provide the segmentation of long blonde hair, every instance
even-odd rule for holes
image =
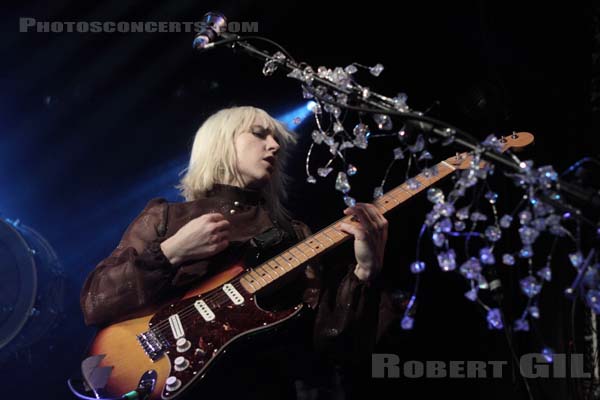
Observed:
[[[297,141],[295,135],[286,129],[284,125],[272,117],[264,110],[250,106],[242,106],[222,109],[210,116],[199,128],[194,139],[189,164],[177,188],[181,191],[181,195],[188,201],[203,197],[205,193],[213,188],[214,184],[231,184],[235,182],[243,182],[236,168],[237,162],[234,142],[237,135],[242,132],[249,131],[259,117],[263,119],[278,141],[280,146],[276,162],[276,167],[269,182],[259,190],[266,202],[267,208],[278,221],[284,221],[289,219],[289,213],[281,203],[287,198],[286,188],[289,178],[283,171],[289,154],[289,148]]]

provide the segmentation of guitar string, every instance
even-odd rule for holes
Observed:
[[[435,183],[455,170],[452,168],[448,168],[448,170],[443,173],[439,172],[435,177],[424,178],[431,182],[421,182],[421,186],[415,190],[410,190],[410,192],[400,185],[396,188],[411,195],[405,199],[398,199],[390,194],[396,189],[393,189],[384,195],[385,196],[393,198],[397,203],[392,208],[396,207],[416,194]],[[199,300],[211,301],[219,308],[227,303],[230,297],[225,293],[215,288],[207,294],[204,298],[201,296]],[[178,313],[181,321],[187,319],[191,316],[196,314],[194,304],[190,304]],[[169,331],[171,325],[168,319],[159,322],[152,327],[152,330],[157,330],[161,332]],[[306,262],[311,258],[318,255],[317,251],[307,244],[308,242],[308,238],[293,247],[298,248],[300,244],[304,244],[314,252],[314,254],[296,266],[291,267],[293,269]],[[242,277],[248,274],[246,271],[242,276],[237,277],[226,283],[234,285],[241,282]],[[343,218],[334,223],[311,236],[313,238],[320,233],[324,233],[327,229],[340,222]],[[268,265],[269,261],[273,261],[279,266],[279,262],[273,260],[276,258],[281,256],[279,254],[261,265]],[[268,283],[264,278],[266,285],[279,278],[279,276]],[[420,178],[423,174],[419,174],[412,179]],[[386,208],[382,204],[378,204],[379,207]],[[440,165],[444,165],[443,162],[438,164],[438,171]],[[327,235],[324,236],[331,240],[331,238]],[[337,231],[334,227],[330,229]],[[334,245],[337,242],[332,241]],[[320,243],[318,239],[314,239]],[[254,269],[253,271],[258,274]],[[290,250],[285,251],[289,252]],[[264,277],[265,275],[260,276]]]
[[[204,297],[205,298],[200,297],[199,300],[205,300],[207,303],[211,301],[218,306],[214,308],[219,308],[224,305],[229,301],[229,296],[221,290],[215,288]],[[194,305],[195,304],[190,304],[178,313],[181,322],[198,313]],[[151,328],[161,333],[168,332],[171,330],[171,325],[168,319],[159,322]],[[292,266],[292,269],[297,267],[297,266],[306,263],[311,258],[318,255],[317,250],[308,245],[309,241],[307,238],[294,247],[298,248],[300,244],[304,244],[313,251],[313,254],[303,261],[302,261],[296,266]],[[248,274],[244,272],[244,275],[235,278],[228,282],[232,284],[240,283],[243,276]],[[391,196],[391,190],[387,195],[393,198],[398,203],[392,207],[395,207],[408,199],[397,199]],[[269,261],[273,261],[279,266],[279,262],[273,260],[281,256],[279,255],[261,265],[268,265]],[[331,242],[330,246],[336,243],[336,239],[332,239],[329,235],[324,234]],[[314,235],[310,236],[314,238],[320,233],[324,233],[329,227],[327,227],[318,232]],[[254,270],[254,272],[265,279],[266,285],[270,284],[264,277],[265,275],[260,274]],[[330,228],[341,234],[343,240],[347,235],[336,230],[335,228]],[[327,246],[315,238],[315,240],[326,248]],[[384,208],[384,211],[389,211],[380,203],[379,207]],[[342,219],[329,226],[330,227],[339,223]],[[289,253],[297,260],[298,258]],[[257,282],[254,278],[252,283]],[[221,301],[225,299],[225,303]],[[303,250],[297,249],[301,252]],[[290,250],[285,251],[290,252]],[[286,261],[286,263],[291,264]],[[412,194],[418,193],[416,192]]]

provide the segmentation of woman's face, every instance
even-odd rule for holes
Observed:
[[[246,131],[242,132],[235,137],[235,148],[237,159],[237,170],[242,179],[241,186],[251,188],[259,188],[265,185],[270,179],[274,171],[277,153],[280,147],[274,136],[274,132],[270,130],[264,120],[259,119]]]

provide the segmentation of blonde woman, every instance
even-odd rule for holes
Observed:
[[[218,111],[204,122],[196,134],[188,168],[179,185],[184,202],[169,203],[163,199],[153,199],[128,228],[116,249],[89,274],[81,293],[81,304],[86,324],[105,325],[130,318],[151,306],[182,293],[218,272],[225,265],[251,249],[256,263],[278,254],[310,234],[305,224],[291,219],[283,204],[287,194],[284,168],[289,149],[296,141],[294,135],[264,111],[253,107],[235,107]],[[383,264],[383,254],[387,236],[387,221],[373,205],[359,203],[343,212],[355,217],[356,222],[339,224],[340,230],[354,236],[354,262],[350,265],[335,266],[325,269],[314,263],[305,267],[283,291],[270,297],[277,300],[265,300],[273,305],[305,303],[310,316],[304,320],[310,329],[295,329],[312,338],[311,348],[335,362],[370,353],[377,331],[380,301],[377,277]],[[297,389],[305,386],[301,377],[282,377],[284,368],[277,366],[279,379],[259,390],[249,382],[248,369],[244,372],[246,384],[235,385],[248,396],[247,385],[254,388],[256,396],[281,398],[282,394],[289,395],[289,383],[295,381]],[[326,390],[328,383],[315,384],[323,394]],[[279,351],[290,352],[293,344],[288,344]]]

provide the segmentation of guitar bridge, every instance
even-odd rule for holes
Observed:
[[[150,330],[141,334],[137,335],[137,339],[142,348],[146,354],[153,362],[159,359],[164,353],[166,345],[160,334],[152,330]]]

